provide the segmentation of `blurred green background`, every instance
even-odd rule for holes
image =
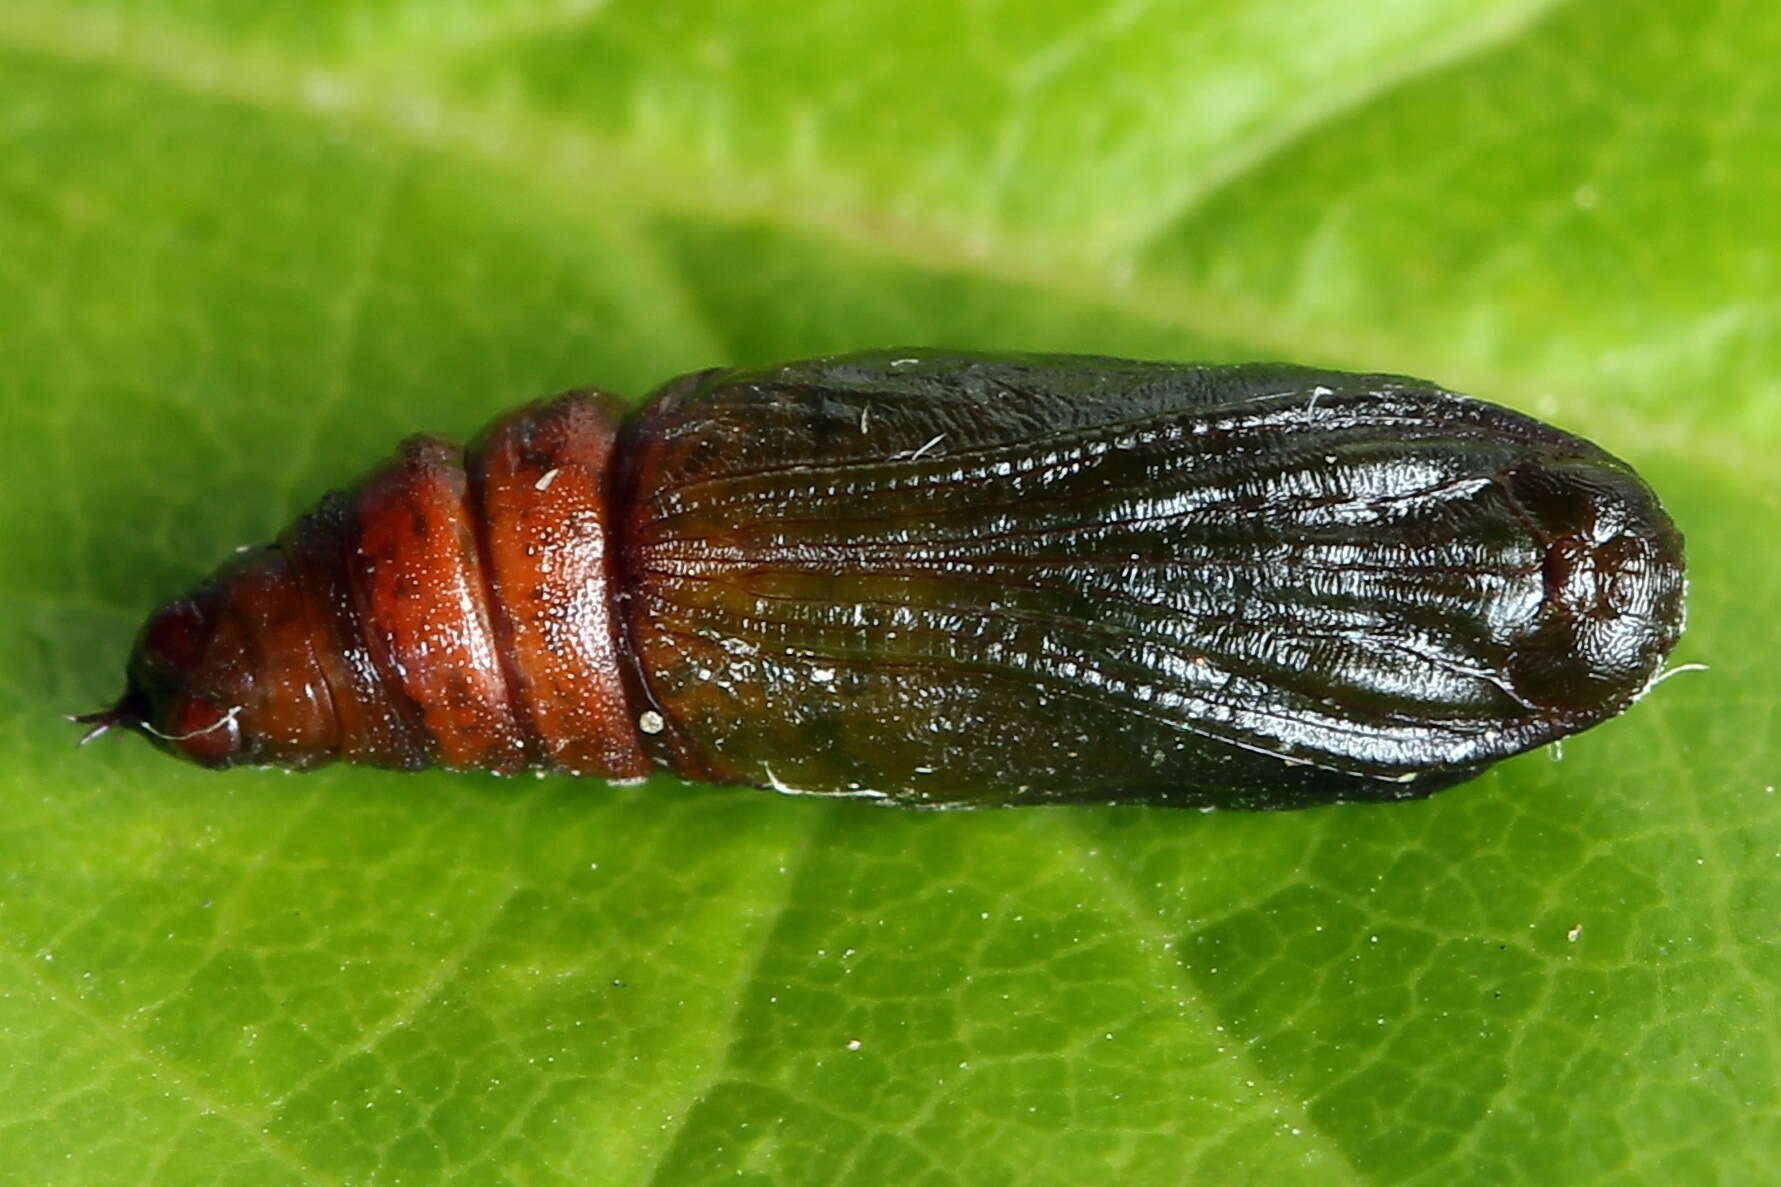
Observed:
[[[1781,8],[1751,0],[1250,0],[849,4],[834,0],[7,0],[0,26],[0,1181],[42,1183],[1440,1184],[1771,1183],[1781,1158],[1781,745],[1777,741],[1781,376]],[[1636,463],[1666,497],[1690,544],[1692,625],[1675,661],[1701,663],[1614,723],[1423,804],[1255,816],[1077,808],[932,817],[693,787],[360,772],[199,774],[124,738],[76,752],[61,714],[106,702],[140,616],[242,543],[258,541],[417,428],[464,435],[505,405],[582,382],[637,395],[687,369],[897,343],[1292,361],[1413,373],[1556,420]]]

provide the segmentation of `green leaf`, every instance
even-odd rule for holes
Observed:
[[[1781,749],[1777,742],[1781,399],[1780,14],[1748,2],[1464,0],[895,4],[517,0],[12,0],[0,25],[0,543],[0,1146],[9,1175],[30,1183],[855,1183],[1769,1183],[1781,1154]],[[693,787],[360,772],[203,774],[118,738],[77,751],[61,714],[103,704],[143,613],[423,428],[465,435],[505,405],[583,382],[637,394],[691,368],[903,343],[1209,359],[1266,358],[1415,373],[1558,420],[1635,462],[1665,496],[1690,543],[1692,625],[1675,661],[1701,663],[1612,724],[1421,804],[1254,816],[1073,809],[928,816]]]

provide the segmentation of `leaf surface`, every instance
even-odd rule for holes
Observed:
[[[562,1182],[830,1184],[1768,1182],[1781,1153],[1781,745],[1777,745],[1781,266],[1772,163],[1781,157],[1781,16],[1751,3],[1310,3],[782,3],[17,0],[0,23],[0,535],[0,1150],[20,1183]],[[362,772],[203,774],[117,739],[76,751],[62,714],[104,703],[145,611],[422,429],[465,435],[508,404],[587,382],[636,395],[685,370],[903,343],[1213,360],[1264,358],[1417,374],[1556,420],[1637,464],[1688,535],[1692,618],[1676,662],[1710,665],[1667,681],[1623,719],[1421,804],[1257,816],[1077,809],[925,816],[695,787]]]

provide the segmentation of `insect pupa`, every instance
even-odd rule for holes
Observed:
[[[1403,377],[1276,365],[1194,366],[1100,358],[897,350],[691,374],[671,381],[635,410],[604,392],[574,391],[500,416],[466,449],[432,437],[410,438],[392,459],[153,613],[136,641],[120,702],[86,723],[135,729],[166,751],[213,768],[255,763],[303,769],[338,760],[388,767],[558,771],[629,780],[663,768],[699,780],[934,807],[1096,801],[1263,809],[1418,797],[1621,713],[1650,687],[1683,628],[1684,543],[1653,492],[1630,467],[1593,444],[1516,412]]]

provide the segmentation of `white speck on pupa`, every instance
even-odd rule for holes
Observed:
[[[645,734],[653,735],[661,733],[665,726],[665,721],[659,713],[653,710],[646,710],[638,716],[638,728]]]

